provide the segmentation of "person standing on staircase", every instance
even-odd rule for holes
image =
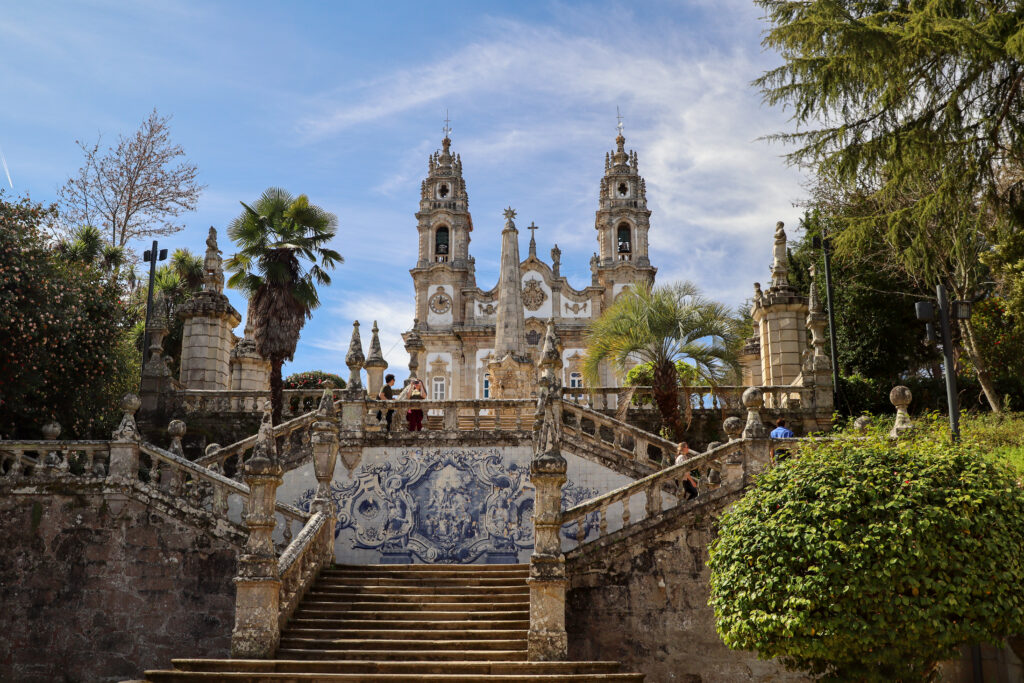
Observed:
[[[686,500],[691,500],[697,497],[699,493],[696,481],[693,478],[691,472],[687,470],[684,474],[682,480]],[[677,456],[675,461],[675,465],[680,465],[693,457],[686,441],[679,443],[677,449]]]
[[[393,400],[394,396],[393,386],[395,382],[395,376],[392,374],[387,374],[383,385],[378,395],[378,400],[389,401]],[[385,432],[390,433],[392,423],[392,419],[395,411],[389,408],[386,412],[386,423]],[[382,420],[383,414],[383,410],[378,410],[377,415],[378,423]]]

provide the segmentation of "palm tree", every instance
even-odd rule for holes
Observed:
[[[341,255],[326,246],[335,235],[337,223],[336,216],[311,203],[306,195],[294,197],[282,188],[268,188],[251,208],[243,202],[244,211],[228,227],[228,235],[239,246],[239,252],[228,259],[225,265],[232,273],[227,285],[245,292],[252,308],[253,332],[258,352],[271,363],[271,395],[273,424],[279,423],[282,409],[282,383],[281,369],[284,361],[293,359],[301,329],[319,303],[316,285],[329,285],[331,280],[327,270],[344,261]],[[313,264],[306,271],[303,260]]]
[[[60,241],[57,245],[57,250],[67,261],[72,262],[98,266],[108,273],[117,273],[125,261],[125,248],[106,243],[99,229],[91,225],[81,225],[72,234],[70,238]]]
[[[636,363],[649,363],[653,371],[652,391],[664,423],[671,430],[676,441],[683,441],[685,428],[679,409],[677,361],[684,361],[691,365],[696,376],[713,387],[737,367],[736,354],[737,322],[727,307],[703,297],[693,283],[683,283],[654,288],[649,285],[638,285],[627,290],[589,327],[583,369],[584,379],[592,386],[600,383],[599,368],[603,362],[610,362],[619,375],[624,377],[629,368]]]

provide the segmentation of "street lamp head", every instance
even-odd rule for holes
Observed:
[[[972,304],[973,302],[969,300],[958,300],[952,302],[953,319],[964,320],[968,320],[971,316]]]
[[[929,301],[919,301],[915,303],[915,312],[918,320],[926,322],[932,322],[935,318],[934,304]]]

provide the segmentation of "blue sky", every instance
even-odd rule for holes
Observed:
[[[517,208],[520,227],[536,221],[539,253],[545,256],[556,241],[562,250],[562,271],[577,288],[589,282],[588,257],[597,248],[593,221],[605,153],[614,147],[616,105],[622,110],[628,147],[637,149],[651,209],[651,258],[661,283],[688,278],[720,301],[736,306],[752,292],[752,281],[767,279],[774,222],[797,226],[800,176],[780,159],[784,150],[756,138],[788,128],[787,113],[765,107],[749,83],[778,60],[760,47],[760,10],[744,0],[648,0],[643,3],[466,2],[288,3],[254,2],[0,2],[0,142],[17,192],[47,202],[82,161],[76,142],[132,132],[153,108],[172,117],[172,140],[183,146],[207,186],[197,211],[184,217],[187,228],[163,241],[201,253],[208,226],[218,227],[225,256],[234,252],[222,232],[227,223],[268,186],[279,185],[338,214],[340,228],[334,245],[346,258],[302,334],[295,360],[284,371],[323,369],[342,372],[353,318],[368,326],[376,317],[386,358],[402,376],[408,360],[398,335],[412,324],[413,296],[409,269],[416,261],[415,213],[429,154],[439,147],[445,109],[451,112],[453,151],[461,152],[475,227],[470,251],[477,259],[477,282],[485,291],[495,284],[503,207]],[[244,312],[244,299],[229,291],[234,305]]]

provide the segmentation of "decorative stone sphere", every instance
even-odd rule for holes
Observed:
[[[173,438],[181,438],[186,432],[186,426],[183,420],[175,419],[170,422],[167,429],[168,434]]]
[[[855,431],[862,434],[866,432],[871,420],[870,416],[865,415],[857,417],[853,424]]]
[[[904,409],[912,402],[912,392],[905,386],[900,385],[893,388],[889,395],[890,402],[898,409]]]
[[[121,400],[120,406],[123,412],[134,414],[141,406],[141,401],[138,395],[133,393],[126,393]]]
[[[61,426],[56,420],[52,420],[43,425],[42,432],[45,440],[56,440],[61,431]]]
[[[744,427],[744,422],[740,417],[732,416],[723,421],[723,428],[725,432],[730,438],[731,440],[738,438]]]
[[[756,387],[748,387],[743,393],[741,399],[745,407],[749,410],[757,410],[761,408],[763,404],[763,394],[760,388]]]

